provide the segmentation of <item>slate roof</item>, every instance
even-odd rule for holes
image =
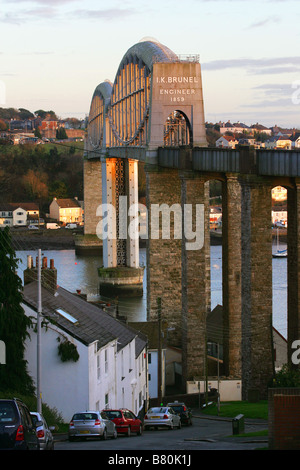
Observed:
[[[147,339],[132,328],[108,314],[103,309],[88,302],[77,295],[71,293],[62,287],[58,287],[55,294],[42,287],[42,314],[55,322],[60,328],[87,346],[97,340],[99,348],[103,347],[110,341],[117,340],[117,350],[119,351],[129,343],[135,339],[135,348],[136,358],[142,351],[146,347]],[[37,282],[32,282],[24,286],[23,295],[23,300],[25,304],[37,311],[38,306],[37,295]],[[77,323],[73,323],[58,313],[56,309],[62,309],[76,319]]]
[[[69,198],[65,198],[67,199],[56,199],[56,201],[60,208],[81,207],[80,204],[77,199]]]

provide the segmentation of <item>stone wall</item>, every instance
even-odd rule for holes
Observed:
[[[101,217],[96,217],[96,212],[97,208],[102,202],[102,181],[101,160],[89,160],[85,159],[84,162],[84,235],[92,234],[96,234],[96,227]]]
[[[174,346],[181,347],[181,338],[182,334],[181,319],[181,239],[174,239],[174,220],[171,216],[170,223],[170,229],[171,239],[163,239],[161,235],[163,229],[161,228],[158,239],[153,239],[153,235],[150,223],[147,244],[147,320],[157,321],[157,299],[162,298],[162,318],[168,322],[168,326],[173,329],[169,334],[169,339]],[[166,204],[171,207],[174,204],[181,204],[181,182],[178,175],[178,170],[159,170],[153,165],[145,167],[147,192],[146,203],[149,221],[151,218],[151,204]]]

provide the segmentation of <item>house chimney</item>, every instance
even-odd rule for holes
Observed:
[[[54,261],[52,258],[50,261],[50,266],[48,269],[47,261],[47,257],[43,257],[42,261],[41,278],[42,286],[55,295],[57,288],[57,271],[54,265]],[[24,270],[24,285],[34,281],[37,281],[38,277],[38,256],[36,259],[36,267],[33,266],[33,261],[32,256],[27,256],[27,269]]]

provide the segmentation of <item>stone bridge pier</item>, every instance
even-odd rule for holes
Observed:
[[[156,239],[152,239],[150,224],[147,251],[147,291],[149,292],[147,310],[149,320],[157,320],[157,298],[162,298],[162,316],[167,322],[170,329],[168,336],[169,343],[182,349],[183,384],[198,377],[205,378],[206,356],[206,319],[211,307],[210,265],[209,200],[209,176],[189,170],[162,169],[149,164],[146,168],[147,180],[147,206],[150,223],[153,207],[162,207],[164,203],[171,209],[181,208],[182,237],[174,237],[174,230],[179,222],[171,213],[170,239],[164,239],[162,232],[162,218],[160,222],[160,236]],[[241,379],[245,396],[250,388],[260,388],[261,395],[265,395],[268,382],[272,376],[272,246],[271,219],[271,181],[254,176],[226,174],[220,176],[223,181],[223,340],[225,373],[227,377]],[[191,242],[189,250],[184,232],[184,215],[189,204],[191,204],[193,215],[193,233],[198,223],[199,241],[194,247]],[[199,214],[197,219],[196,206],[203,208],[203,219]]]

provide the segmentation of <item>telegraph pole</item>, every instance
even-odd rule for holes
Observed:
[[[42,311],[41,290],[41,249],[38,250],[38,300],[37,323],[37,412],[42,413],[41,394],[41,347],[40,343],[41,339],[41,317]]]

